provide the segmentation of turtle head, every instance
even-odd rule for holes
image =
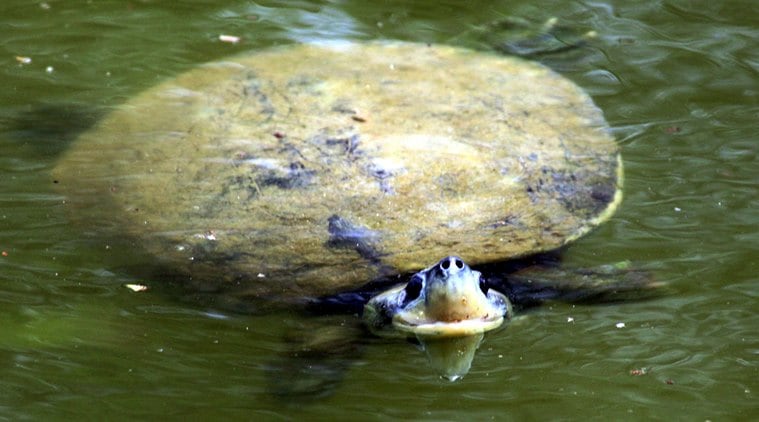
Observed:
[[[480,272],[472,270],[460,257],[449,256],[428,268],[413,275],[407,284],[395,287],[372,298],[365,307],[365,318],[371,327],[377,328],[390,322],[395,329],[427,337],[443,337],[472,335],[497,328],[509,314],[510,308],[508,298],[499,292],[489,289]]]

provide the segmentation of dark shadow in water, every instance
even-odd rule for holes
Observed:
[[[284,403],[301,403],[321,399],[334,393],[347,370],[359,359],[371,336],[360,324],[359,318],[364,304],[374,295],[398,282],[398,277],[373,281],[359,289],[313,300],[305,309],[305,314],[314,317],[310,322],[318,324],[320,314],[354,314],[354,326],[325,326],[323,319],[321,325],[293,331],[286,339],[286,351],[266,369],[271,394]],[[518,310],[524,311],[550,301],[591,304],[604,304],[651,299],[671,293],[664,285],[655,281],[652,272],[632,266],[629,262],[625,262],[591,268],[566,268],[561,265],[561,250],[478,267],[487,278],[489,286],[506,294]],[[418,339],[426,353],[432,369],[448,380],[456,380],[467,373],[481,338],[471,337],[462,339],[428,340]],[[409,280],[409,274],[399,280]]]
[[[368,338],[368,333],[357,319],[347,322],[338,322],[332,319],[321,321],[317,318],[298,321],[298,327],[290,327],[284,339],[284,350],[265,367],[268,394],[281,404],[296,406],[329,397],[337,390],[351,366],[361,358]]]
[[[357,289],[297,303],[267,303],[265,298],[235,297],[234,292],[212,291],[194,291],[182,285],[182,277],[166,268],[144,266],[144,262],[150,262],[150,257],[144,257],[139,272],[166,294],[200,306],[251,314],[260,314],[283,308],[300,315],[289,321],[280,351],[265,368],[269,396],[279,403],[295,405],[318,401],[335,393],[349,369],[360,360],[365,348],[377,342],[405,341],[402,339],[375,338],[361,322],[362,307],[370,298],[402,281],[408,281],[412,274],[382,278],[371,282]],[[489,286],[506,294],[519,313],[552,301],[589,304],[609,304],[650,299],[672,293],[670,289],[655,281],[652,272],[626,262],[590,268],[573,268],[562,265],[561,250],[487,265],[475,266],[485,277]],[[450,379],[457,379],[465,373],[479,342],[474,342],[472,346],[430,344],[436,348],[424,349],[430,359],[431,369]],[[468,363],[460,360],[455,361],[449,358],[464,349],[471,351]]]
[[[80,103],[36,103],[22,106],[11,110],[0,116],[0,126],[10,140],[30,148],[38,156],[49,158],[54,158],[61,154],[80,134],[90,128],[105,115],[106,110],[102,107],[96,107]]]

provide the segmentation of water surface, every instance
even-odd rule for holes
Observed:
[[[457,419],[594,418],[718,420],[757,418],[759,384],[759,268],[757,124],[759,117],[759,6],[752,1],[572,2],[447,2],[431,6],[426,2],[194,2],[172,3],[100,1],[32,2],[6,0],[0,10],[0,200],[0,357],[0,418],[9,420],[135,418],[283,419],[301,417],[333,420],[354,418]],[[413,344],[364,338],[360,353],[331,395],[298,407],[272,397],[267,370],[287,346],[281,339],[289,332],[354,323],[350,316],[335,316],[319,321],[284,312],[260,316],[229,313],[159,292],[133,293],[122,286],[127,283],[152,283],[125,269],[144,259],[119,240],[98,238],[88,228],[69,225],[49,171],[75,134],[141,90],[202,63],[269,46],[303,41],[384,38],[484,46],[471,29],[504,16],[528,17],[538,23],[556,15],[566,26],[597,31],[599,39],[579,51],[538,58],[585,88],[603,110],[623,150],[626,168],[626,199],[614,219],[566,251],[568,264],[593,266],[628,259],[650,270],[674,288],[674,294],[650,301],[600,306],[548,305],[532,312],[506,329],[487,335],[468,376],[453,384],[438,379]],[[243,37],[237,45],[218,41],[220,33]]]

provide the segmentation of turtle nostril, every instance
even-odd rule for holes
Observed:
[[[450,261],[447,259],[446,259],[441,262],[440,266],[443,270],[447,270],[450,266]]]
[[[455,259],[455,264],[457,268],[462,269],[463,269],[464,264],[463,263],[460,259]]]

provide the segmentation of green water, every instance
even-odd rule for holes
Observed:
[[[6,0],[0,8],[0,245],[0,411],[0,420],[167,419],[412,419],[448,420],[611,419],[746,420],[759,418],[759,198],[759,5],[755,1],[567,2],[450,2],[431,5],[426,2],[243,2],[59,1],[33,2]],[[454,384],[440,380],[430,369],[422,352],[407,343],[369,339],[330,396],[306,404],[273,398],[266,372],[286,348],[281,339],[286,333],[315,323],[291,313],[251,316],[219,312],[154,290],[133,294],[122,284],[150,282],[122,269],[135,261],[135,253],[116,239],[98,239],[85,227],[69,226],[49,171],[76,129],[87,127],[107,110],[161,80],[207,61],[272,45],[313,40],[385,38],[480,45],[479,41],[462,33],[505,15],[526,16],[540,22],[557,15],[568,26],[597,31],[600,37],[586,49],[540,59],[586,89],[602,109],[623,149],[626,168],[626,199],[614,219],[572,247],[564,257],[571,264],[592,266],[628,259],[654,272],[658,280],[670,283],[675,293],[652,301],[599,306],[552,305],[539,308],[506,329],[487,335],[468,376]],[[350,316],[336,316],[320,323],[334,326],[352,323]],[[242,36],[239,44],[219,43],[218,34]],[[22,65],[15,56],[32,58]],[[646,367],[644,376],[630,373]]]

